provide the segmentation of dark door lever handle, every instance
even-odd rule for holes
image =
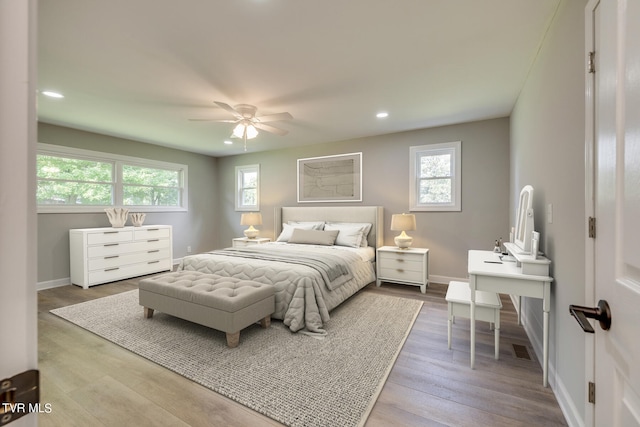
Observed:
[[[570,305],[569,308],[570,313],[577,321],[585,332],[590,333],[595,333],[595,332],[591,325],[587,320],[587,318],[592,318],[598,320],[602,329],[605,330],[609,330],[611,326],[611,311],[606,300],[600,300],[597,307],[587,307],[574,305]]]

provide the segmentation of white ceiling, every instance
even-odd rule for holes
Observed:
[[[232,105],[243,103],[257,105],[259,115],[288,111],[294,120],[273,123],[290,132],[285,137],[263,133],[247,143],[250,152],[342,140],[504,116],[509,116],[560,0],[118,0],[40,0],[39,5],[38,71],[39,89],[63,92],[65,99],[38,98],[38,116],[41,121],[216,156],[242,154],[242,142],[224,145],[232,131],[231,123],[192,122],[189,118],[231,118],[229,113],[212,103],[217,100]],[[381,110],[388,111],[390,117],[380,120],[374,115]]]

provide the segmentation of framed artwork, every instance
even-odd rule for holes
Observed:
[[[349,202],[362,201],[362,152],[320,157],[297,159],[297,183],[298,203],[313,202]]]

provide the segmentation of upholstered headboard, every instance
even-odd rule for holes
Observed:
[[[282,224],[291,221],[316,221],[339,222],[354,222],[371,223],[372,227],[368,237],[368,245],[377,248],[383,246],[384,234],[383,207],[377,206],[342,206],[320,207],[308,207],[286,207],[276,208],[274,216],[275,220],[274,228],[277,237],[282,232]]]

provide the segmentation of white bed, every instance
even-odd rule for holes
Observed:
[[[192,270],[225,276],[238,277],[276,286],[276,310],[272,317],[282,320],[293,331],[305,330],[316,333],[324,333],[323,324],[329,320],[329,312],[365,286],[375,280],[375,249],[383,244],[383,208],[366,206],[342,207],[285,207],[275,210],[276,237],[281,235],[283,228],[282,224],[305,223],[305,227],[311,222],[321,222],[330,224],[329,228],[342,230],[351,228],[349,224],[372,224],[366,239],[367,247],[356,248],[338,245],[322,245],[274,242],[241,249],[228,248],[223,250],[185,257],[179,266],[179,270]],[[317,264],[328,265],[330,260],[332,264],[328,270],[321,269]],[[349,263],[337,265],[339,259]],[[297,259],[289,258],[293,251]],[[329,274],[340,270],[343,274]],[[337,280],[330,281],[328,275]],[[297,237],[303,233],[296,232]]]

